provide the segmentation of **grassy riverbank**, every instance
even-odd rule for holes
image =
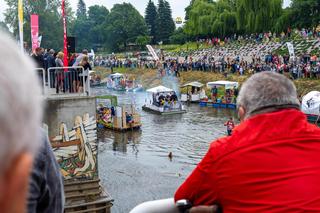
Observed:
[[[248,75],[241,76],[237,75],[233,75],[229,74],[226,78],[221,74],[217,73],[196,71],[190,71],[186,72],[180,72],[181,76],[179,79],[180,86],[188,82],[194,81],[198,81],[205,84],[210,81],[225,80],[232,81],[236,81],[240,83],[240,85],[250,76]],[[127,69],[121,68],[123,69],[115,69],[114,72],[122,73],[128,75],[129,78],[138,80],[145,88],[149,88],[161,84],[161,78],[157,74],[157,70],[149,69]],[[298,95],[302,96],[311,91],[315,90],[320,92],[320,80],[312,79],[300,79],[294,81],[298,91]],[[111,73],[110,69],[103,68],[99,67],[96,67],[93,69],[100,73],[102,78],[106,77],[107,75]]]

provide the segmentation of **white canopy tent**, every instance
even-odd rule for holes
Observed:
[[[205,85],[199,82],[195,81],[193,82],[192,82],[185,84],[182,86],[180,87],[186,87],[191,86],[195,87],[200,88],[204,86]]]
[[[233,89],[234,87],[238,88],[239,84],[238,82],[224,81],[216,81],[214,82],[209,82],[207,83],[207,87],[212,88],[215,86],[218,87],[222,87],[222,86],[226,88],[224,89]]]
[[[112,78],[118,78],[123,77],[123,74],[117,73],[113,73],[115,74],[110,74],[109,77]]]
[[[174,92],[174,90],[163,86],[161,84],[160,86],[148,89],[147,92],[156,94],[157,93],[172,92]]]
[[[312,91],[307,94],[302,98],[301,109],[305,114],[314,115],[320,115],[320,92],[318,91]]]

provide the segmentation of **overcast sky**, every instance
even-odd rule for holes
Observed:
[[[129,2],[135,7],[137,8],[140,13],[144,16],[144,13],[147,3],[150,0],[84,0],[85,4],[86,3],[87,7],[94,5],[103,5],[107,7],[110,10],[114,4],[118,3]],[[167,0],[170,4],[171,5],[173,18],[180,17],[184,18],[184,13],[185,15],[184,8],[189,5],[190,0]],[[4,19],[3,13],[7,7],[6,2],[5,4],[4,0],[0,0],[0,21],[3,21]],[[78,0],[68,0],[70,1],[74,11],[75,10],[76,10]],[[286,8],[289,4],[291,0],[284,0],[284,5]],[[152,0],[157,4],[158,0]],[[45,0],[40,0],[43,1]]]

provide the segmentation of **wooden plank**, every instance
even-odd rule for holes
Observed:
[[[73,185],[80,184],[95,183],[95,182],[99,183],[100,181],[100,179],[95,179],[93,180],[89,180],[75,181],[64,181],[64,186],[68,186]]]
[[[65,197],[67,201],[68,200],[81,197],[85,198],[94,196],[98,196],[101,195],[102,191],[99,187],[98,191],[97,189],[89,190],[82,192],[79,191],[75,192],[65,193]]]
[[[51,144],[52,148],[66,147],[71,146],[80,145],[81,143],[79,139],[75,139],[77,140],[62,142],[57,142],[51,141]]]
[[[93,205],[106,203],[110,203],[114,201],[110,196],[103,196],[98,199],[97,200],[85,203],[79,203],[71,205],[66,205],[65,209],[66,208],[71,208],[82,207],[90,205]]]
[[[62,141],[63,138],[62,135],[59,135],[51,139],[51,141]]]

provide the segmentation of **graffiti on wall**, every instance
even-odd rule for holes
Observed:
[[[98,150],[97,138],[96,119],[92,115],[92,117],[87,113],[82,116],[75,116],[74,127],[69,131],[65,123],[61,123],[59,129],[59,135],[51,139],[51,144],[56,158],[59,164],[63,175],[65,179],[70,179],[74,178],[79,179],[93,179],[98,177],[97,160],[97,148]]]

